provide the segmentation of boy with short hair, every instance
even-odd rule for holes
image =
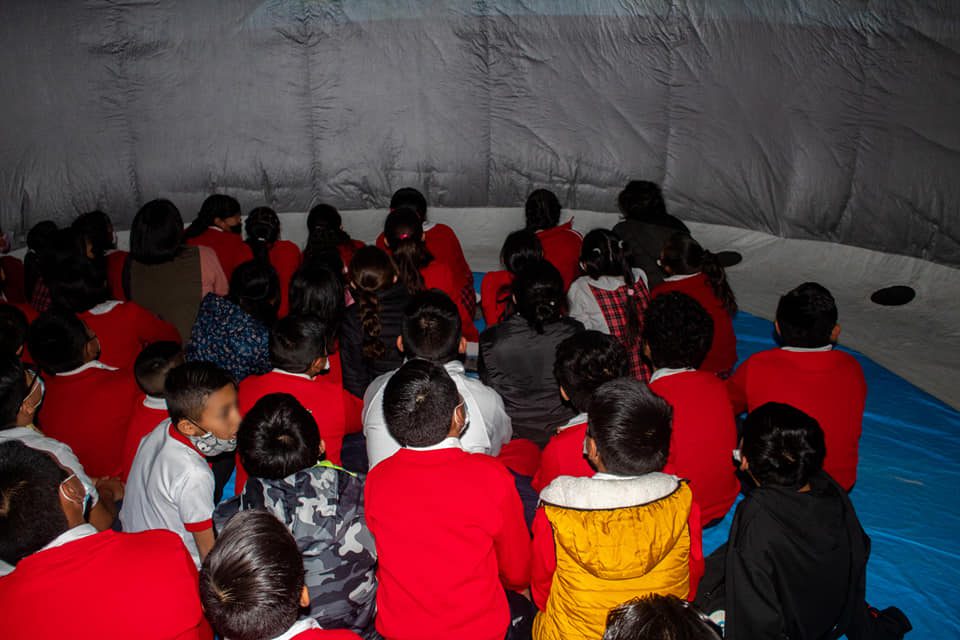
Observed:
[[[126,427],[129,421],[137,391],[129,371],[118,370],[99,361],[100,345],[97,337],[75,314],[52,311],[41,314],[31,326],[28,338],[28,347],[32,357],[47,374],[45,399],[37,415],[38,424],[45,434],[70,446],[89,474],[95,477],[120,476],[122,469],[122,453]]]
[[[200,592],[205,614],[222,637],[232,640],[347,640],[360,638],[356,634],[343,630],[323,631],[312,618],[298,620],[300,607],[307,606],[309,599],[307,587],[304,583],[304,565],[296,543],[288,530],[272,515],[262,510],[243,511],[233,517],[223,530],[213,549],[204,562],[200,575]]]
[[[848,492],[856,482],[858,452],[867,388],[862,369],[854,357],[834,348],[840,333],[836,303],[829,291],[818,283],[807,282],[786,293],[778,304],[775,327],[782,346],[755,354],[740,365],[728,381],[728,391],[735,412],[751,411],[768,402],[780,402],[796,407],[813,417],[821,426],[826,437],[827,455],[823,468]]]
[[[133,532],[155,529],[168,529],[179,535],[198,566],[213,545],[214,477],[205,457],[235,451],[236,437],[241,419],[237,404],[236,386],[230,375],[215,365],[205,362],[189,362],[170,370],[165,385],[169,417],[143,438],[137,451],[129,474],[126,496],[119,515],[124,531]]]
[[[672,292],[654,298],[647,309],[644,326],[644,348],[655,369],[649,384],[651,390],[669,403],[673,409],[673,418],[670,451],[665,470],[688,480],[701,513],[701,525],[707,526],[723,518],[737,497],[741,486],[736,477],[730,453],[736,445],[736,425],[724,382],[711,372],[698,370],[706,358],[712,344],[713,321],[709,314],[694,298],[680,292]]]
[[[593,640],[602,636],[608,610],[626,600],[649,592],[692,598],[703,569],[698,508],[685,481],[661,472],[668,457],[672,411],[669,405],[636,379],[622,378],[604,384],[596,390],[588,410],[587,456],[598,472],[591,478],[558,477],[543,491],[533,527],[533,570],[531,590],[539,610],[532,633],[535,640]]]
[[[364,516],[363,480],[328,462],[317,462],[323,455],[323,445],[313,416],[291,394],[275,393],[264,396],[245,414],[237,438],[239,459],[251,475],[241,494],[219,505],[213,514],[218,531],[238,512],[263,508],[278,518],[294,536],[305,566],[309,613],[323,628],[347,628],[365,636],[376,635],[374,628],[376,584],[376,549]]]
[[[529,582],[529,538],[520,501],[510,474],[499,462],[489,456],[468,454],[460,446],[459,437],[467,426],[462,400],[455,384],[441,365],[417,359],[406,362],[389,381],[384,392],[384,409],[390,433],[403,448],[370,471],[366,486],[367,520],[378,550],[377,630],[386,637],[399,640],[459,638],[465,640],[499,640],[518,632],[529,619],[522,610],[530,605],[523,596],[506,590],[524,590]]]
[[[558,476],[590,477],[595,471],[586,460],[584,444],[587,430],[587,408],[596,389],[606,382],[629,375],[629,359],[621,342],[610,335],[591,330],[581,332],[566,339],[557,346],[554,368],[554,375],[560,386],[560,395],[580,413],[565,424],[558,427],[556,435],[552,436],[542,453],[540,465],[532,483],[533,489],[539,493]]]

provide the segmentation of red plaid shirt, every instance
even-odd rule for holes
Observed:
[[[624,285],[614,290],[608,290],[590,286],[590,290],[595,298],[609,329],[610,334],[617,338],[624,346],[628,353],[630,370],[631,375],[640,381],[648,382],[651,374],[650,368],[643,360],[641,350],[641,340],[644,314],[650,299],[649,293],[643,282],[639,281],[634,284],[633,302],[636,306],[638,321],[634,339],[629,342],[627,338],[627,306],[629,299],[628,287]]]

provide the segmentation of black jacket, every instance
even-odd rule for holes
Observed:
[[[654,286],[663,282],[663,274],[657,263],[664,245],[674,233],[681,231],[685,233],[689,233],[685,224],[678,219],[668,214],[666,216],[644,221],[630,219],[624,220],[614,226],[613,230],[624,242],[629,252],[629,259],[632,267],[641,269],[646,273],[648,280],[648,288],[652,290]]]
[[[561,341],[585,329],[579,321],[566,317],[545,326],[543,334],[537,334],[521,316],[515,314],[506,320],[485,330],[480,336],[478,369],[482,381],[499,393],[504,402],[506,412],[510,416],[515,437],[531,439],[542,449],[556,429],[575,415],[574,411],[563,403],[553,371],[556,347]]]
[[[346,311],[341,330],[340,347],[344,389],[361,399],[367,387],[376,377],[399,368],[403,363],[403,354],[396,348],[397,339],[400,335],[404,309],[409,301],[410,297],[404,286],[398,283],[379,294],[381,331],[380,338],[387,351],[382,358],[372,360],[363,356],[363,329],[360,320],[360,309],[357,303],[352,304]]]

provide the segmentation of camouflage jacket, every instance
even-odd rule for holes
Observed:
[[[286,525],[296,540],[304,558],[306,583],[311,601],[309,614],[324,628],[346,628],[367,637],[377,637],[374,628],[376,584],[375,572],[377,559],[374,541],[365,521],[363,497],[363,480],[339,468],[319,465],[296,473],[281,480],[265,480],[251,477],[246,484],[243,493],[220,504],[215,510],[214,521],[217,531],[221,530],[231,516],[241,510],[266,509]]]

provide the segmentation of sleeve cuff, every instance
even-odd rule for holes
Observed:
[[[202,522],[192,523],[183,523],[187,531],[193,533],[197,533],[205,531],[213,527],[213,523],[212,519],[208,519]]]

